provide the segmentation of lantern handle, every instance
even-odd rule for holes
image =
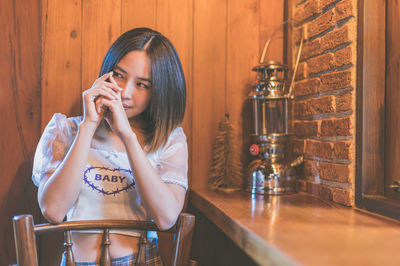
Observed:
[[[296,60],[293,73],[292,75],[292,79],[289,87],[289,91],[288,96],[289,98],[293,98],[292,92],[293,88],[294,81],[296,74],[298,65],[300,60],[300,56],[302,51],[303,41],[304,41],[303,36],[303,31],[301,34],[301,38]]]
[[[292,93],[293,85],[298,66],[300,59],[300,55],[301,55],[304,38],[303,27],[301,30],[301,37],[300,44],[298,52],[294,69],[291,82],[289,87],[289,91],[287,97],[293,98]],[[279,25],[275,27],[275,28],[270,36],[267,40],[264,46],[261,58],[260,59],[260,64],[264,63],[265,55],[266,55],[271,41],[273,37],[279,28],[294,19],[289,18]]]
[[[265,55],[266,55],[271,41],[273,37],[280,27],[284,25],[290,21],[291,19],[289,18],[279,25],[275,27],[275,28],[267,40],[264,46],[262,54],[260,60],[260,64],[264,63],[264,61]]]

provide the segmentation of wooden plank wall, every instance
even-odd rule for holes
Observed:
[[[248,132],[248,114],[245,103],[251,85],[255,80],[255,74],[250,70],[258,63],[264,43],[274,28],[283,21],[283,0],[149,0],[145,1],[131,0],[66,1],[58,0],[37,0],[22,4],[13,1],[2,1],[0,20],[4,26],[1,30],[1,56],[4,94],[2,98],[1,160],[4,179],[1,189],[1,215],[5,215],[5,198],[9,202],[10,193],[25,191],[31,205],[26,211],[37,214],[36,191],[30,182],[32,156],[40,134],[54,113],[59,112],[68,115],[79,115],[81,111],[81,93],[90,86],[97,77],[101,62],[109,46],[122,32],[135,27],[151,27],[163,33],[174,43],[182,62],[186,77],[188,92],[187,110],[183,126],[188,138],[190,153],[190,186],[206,187],[212,147],[220,121],[224,118],[225,111],[229,113],[238,135],[238,146],[242,146]],[[282,34],[278,35],[277,40],[271,44],[267,59],[282,60],[283,48]],[[5,249],[1,249],[0,258],[10,258],[11,248],[8,244]],[[10,210],[19,210],[25,199],[21,198]],[[3,228],[9,228],[9,220],[2,218]],[[7,238],[2,236],[2,241],[13,241],[8,232]],[[23,26],[29,26],[29,30],[19,30]],[[247,155],[247,144],[242,149]],[[19,48],[27,43],[23,50]]]
[[[1,82],[0,89],[1,93],[0,102],[0,181],[0,265],[7,265],[16,262],[12,223],[12,216],[17,214],[32,213],[35,219],[39,220],[39,211],[36,198],[36,189],[31,180],[31,175],[33,155],[40,133],[40,24],[40,0],[30,1],[1,1],[0,12],[0,78]]]
[[[196,163],[190,163],[191,186],[206,187],[210,153],[219,123],[224,117],[225,112],[229,112],[232,122],[237,130],[240,147],[242,137],[247,131],[242,129],[243,120],[249,116],[244,104],[255,76],[250,69],[257,64],[265,42],[275,27],[283,22],[283,0],[266,1],[262,0],[237,0],[229,1],[209,0],[203,1],[183,0],[145,1],[147,2],[122,0],[116,1],[53,1],[43,0],[43,47],[42,94],[42,129],[46,125],[53,113],[59,112],[74,116],[81,112],[81,92],[89,87],[97,77],[103,57],[110,44],[123,32],[134,27],[150,27],[159,31],[171,39],[180,55],[186,77],[188,92],[187,110],[183,126],[187,135],[192,161],[195,157]],[[278,33],[269,50],[267,58],[282,61],[283,48],[282,34]],[[247,147],[242,149],[246,154]]]

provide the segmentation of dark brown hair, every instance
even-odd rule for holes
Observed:
[[[143,129],[146,135],[146,143],[148,146],[148,152],[153,152],[166,143],[170,134],[182,121],[184,116],[186,101],[186,87],[184,75],[179,57],[172,43],[164,36],[158,32],[148,28],[137,28],[126,32],[119,37],[112,45],[107,52],[102,64],[99,77],[113,70],[122,58],[128,53],[135,50],[145,51],[149,57],[151,62],[152,84],[152,89],[150,103],[146,110],[141,115],[146,124]]]

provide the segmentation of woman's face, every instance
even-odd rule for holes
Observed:
[[[123,89],[121,93],[121,99],[128,119],[133,118],[140,114],[148,107],[151,96],[152,85],[151,66],[149,58],[144,51],[131,51],[124,56],[116,66],[113,72],[113,76],[118,85]]]

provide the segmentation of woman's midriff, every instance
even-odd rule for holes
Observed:
[[[102,241],[103,235],[94,233],[82,233],[72,232],[71,234],[73,246],[72,247],[75,261],[99,261],[101,257],[102,249]],[[109,249],[111,258],[117,258],[121,257],[126,256],[133,253],[137,253],[138,248],[139,238],[137,237],[130,236],[118,234],[110,234],[110,241],[111,243]]]

